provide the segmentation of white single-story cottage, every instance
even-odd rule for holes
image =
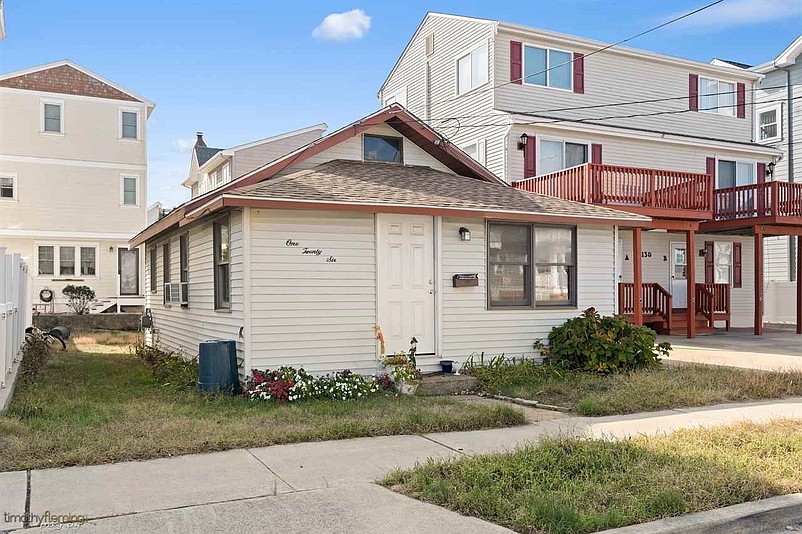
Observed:
[[[321,374],[345,369],[372,374],[381,355],[373,326],[379,326],[386,340],[386,354],[407,350],[416,337],[419,367],[433,371],[442,357],[463,362],[473,354],[535,357],[532,342],[547,335],[550,329],[591,306],[605,314],[616,313],[617,284],[616,247],[619,227],[648,226],[648,217],[527,192],[510,187],[396,103],[187,202],[137,235],[131,245],[145,245],[147,305],[153,321],[147,341],[194,356],[201,340],[236,339],[243,370],[291,365]]]

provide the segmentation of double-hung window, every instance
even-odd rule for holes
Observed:
[[[488,57],[488,44],[485,42],[474,48],[470,51],[457,58],[456,66],[457,74],[457,94],[460,95],[484,84],[488,81],[488,72],[489,68]]]
[[[55,247],[51,245],[41,245],[37,247],[38,275],[55,275]]]
[[[75,265],[75,246],[59,246],[59,276],[73,276],[76,274]]]
[[[526,45],[524,49],[524,76],[523,83],[568,90],[572,90],[573,74],[573,56],[571,52]]]
[[[588,162],[588,145],[584,143],[578,143],[563,141],[539,139],[538,162],[537,174],[542,175],[583,164]]]
[[[181,286],[181,301],[185,303],[189,301],[188,294],[189,262],[189,237],[186,232],[179,237],[179,251],[180,271],[179,271]]]
[[[96,276],[96,255],[97,249],[94,247],[80,247],[80,274],[83,276]]]
[[[63,101],[51,100],[42,100],[41,123],[41,131],[47,133],[64,134],[64,106]]]
[[[213,247],[214,251],[213,255],[214,267],[214,299],[215,309],[225,310],[229,310],[231,306],[230,273],[230,217],[227,216],[216,221],[213,225]]]
[[[139,112],[135,110],[128,110],[120,109],[120,129],[119,134],[121,139],[135,140],[139,140]]]
[[[780,121],[781,107],[779,104],[770,108],[759,110],[757,113],[757,140],[761,142],[781,141],[782,135],[780,128]]]
[[[698,80],[699,86],[699,110],[723,115],[732,116],[736,116],[736,83],[728,82],[700,76]]]
[[[574,306],[576,302],[576,233],[574,227],[534,226],[527,224],[504,223],[488,223],[488,272],[487,279],[489,308],[559,306]]]
[[[139,180],[137,176],[121,176],[121,205],[126,206],[139,206],[138,183]]]
[[[149,262],[150,290],[153,293],[157,292],[158,287],[157,278],[157,249],[154,245],[150,250]]]
[[[0,174],[0,200],[17,200],[17,178],[16,174]]]

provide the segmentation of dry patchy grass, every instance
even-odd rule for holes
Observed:
[[[772,372],[691,364],[671,364],[624,374],[604,375],[567,371],[544,367],[484,369],[478,370],[477,374],[487,391],[515,397],[533,399],[543,403],[570,407],[580,415],[593,416],[633,413],[673,408],[703,406],[726,402],[779,398],[791,396],[802,396],[802,371]]]
[[[98,354],[121,354],[128,353],[131,347],[142,341],[144,335],[140,332],[126,331],[78,331],[73,333],[68,342],[68,350],[79,352]]]
[[[644,522],[670,516],[712,509],[789,493],[802,491],[802,421],[783,420],[764,424],[745,423],[729,427],[681,431],[667,436],[634,438],[621,441],[574,439],[553,439],[511,453],[470,457],[449,461],[431,461],[412,470],[396,472],[385,480],[384,484],[407,495],[501,524],[520,532],[543,532],[553,534],[570,534],[590,532]]]
[[[522,411],[513,408],[470,405],[448,398],[378,396],[356,401],[307,401],[284,405],[253,402],[240,397],[207,397],[190,390],[179,390],[159,386],[144,363],[130,354],[97,354],[70,350],[56,353],[37,378],[20,383],[8,413],[0,418],[0,471],[58,466],[93,464],[286,443],[383,435],[489,428],[524,424]]]

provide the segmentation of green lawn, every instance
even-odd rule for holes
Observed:
[[[524,417],[520,410],[504,406],[492,407],[469,404],[450,398],[399,397],[381,395],[357,401],[304,401],[293,404],[277,405],[228,397],[208,398],[189,391],[158,386],[145,365],[112,336],[97,343],[77,335],[66,352],[57,352],[35,380],[21,380],[8,414],[0,416],[0,471],[58,466],[92,464],[285,443],[371,436],[489,428],[525,424]]]
[[[632,413],[682,407],[702,406],[725,402],[778,398],[790,396],[802,396],[802,372],[770,372],[690,364],[664,364],[658,367],[625,374],[607,375],[566,371],[543,366],[535,367],[529,364],[518,364],[474,369],[473,373],[479,380],[486,392],[534,400],[542,403],[567,407],[583,416],[596,416]]]
[[[553,534],[585,533],[746,502],[802,490],[802,421],[783,420],[761,425],[747,424],[703,430],[682,431],[666,436],[613,441],[575,439],[554,439],[510,453],[470,457],[449,461],[431,461],[412,470],[393,473],[384,481],[385,485],[404,494],[503,525],[520,532],[543,532]]]

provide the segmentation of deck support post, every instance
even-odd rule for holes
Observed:
[[[796,334],[802,334],[802,247],[800,247],[802,241],[797,237],[797,244],[796,248],[797,256],[796,266],[797,270],[796,283]],[[794,237],[790,235],[789,239],[794,239]]]
[[[763,331],[763,302],[764,298],[763,275],[763,234],[756,232],[754,235],[754,290],[755,294],[754,311],[754,335],[762,335]]]
[[[687,313],[687,338],[691,339],[695,337],[696,333],[696,316],[695,287],[696,283],[695,266],[696,257],[695,250],[695,231],[692,229],[686,231],[686,259]]]
[[[643,325],[643,307],[642,262],[642,230],[639,226],[633,229],[633,276],[634,288],[633,286],[634,323],[639,326]]]

